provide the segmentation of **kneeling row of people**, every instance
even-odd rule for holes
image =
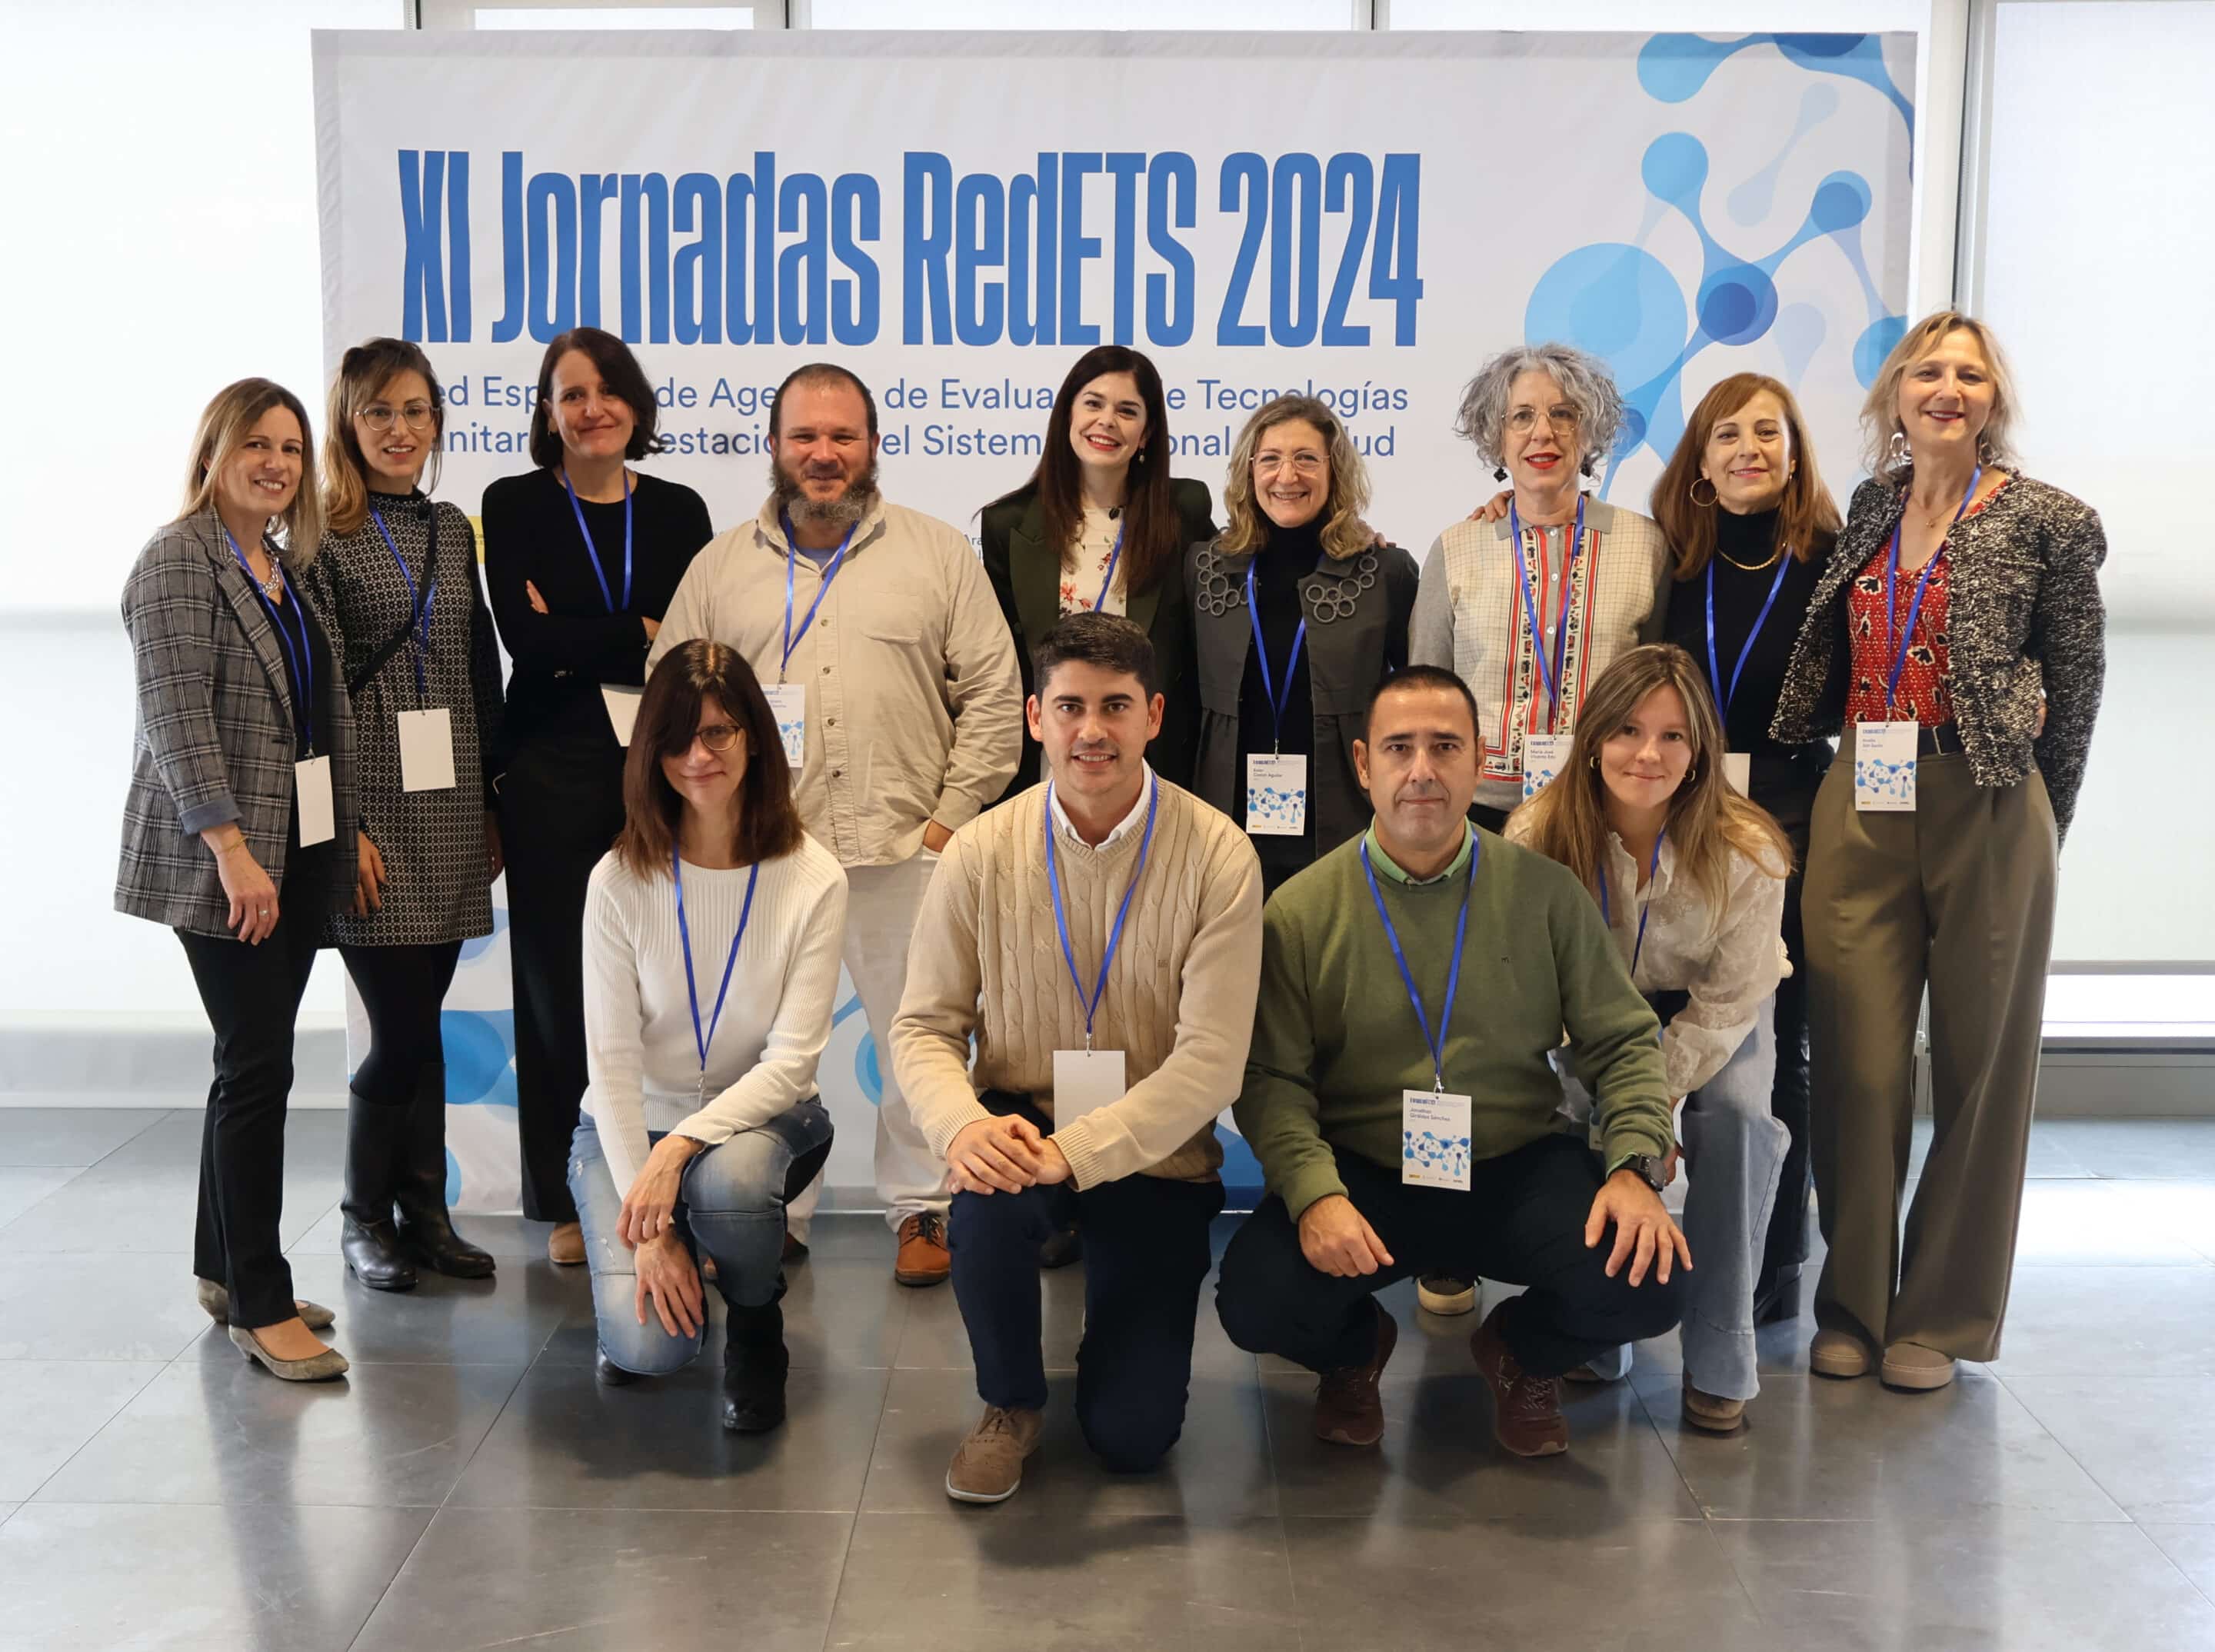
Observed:
[[[1145,764],[1163,712],[1151,643],[1127,619],[1087,613],[1064,618],[1037,647],[1027,717],[1046,777],[954,833],[931,875],[889,1056],[921,1129],[950,1168],[953,1277],[985,1407],[947,1472],[950,1496],[996,1502],[1016,1489],[1046,1405],[1037,1250],[1079,1210],[1088,1269],[1075,1404],[1085,1439],[1111,1470],[1151,1468],[1180,1435],[1212,1221],[1224,1205],[1215,1118],[1230,1103],[1269,1189],[1224,1256],[1218,1309],[1232,1341],[1316,1371],[1316,1433],[1348,1446],[1374,1446],[1384,1428],[1377,1385],[1396,1334],[1374,1293],[1414,1274],[1519,1282],[1471,1337],[1504,1448],[1533,1457],[1567,1449],[1560,1381],[1607,1372],[1630,1342],[1685,1324],[1684,1416],[1698,1427],[1735,1428],[1754,1391],[1752,1283],[1788,1141],[1769,1110],[1771,998],[1788,967],[1777,935],[1790,851],[1774,822],[1723,782],[1721,729],[1696,665],[1671,644],[1635,648],[1603,674],[1564,774],[1495,834],[1469,823],[1481,749],[1476,704],[1459,677],[1433,667],[1403,669],[1375,691],[1354,757],[1374,822],[1263,902],[1261,867],[1244,832]],[[799,831],[774,714],[742,656],[699,640],[674,648],[652,675],[628,759],[625,832],[592,877],[585,933],[590,1088],[569,1172],[587,1237],[605,1382],[675,1370],[700,1354],[707,1330],[701,1256],[727,1305],[724,1423],[740,1432],[773,1428],[784,1415],[782,1209],[827,1155],[831,1131],[813,1081],[831,1026],[847,891],[836,861]],[[1678,1163],[1678,1102],[1690,1182],[1681,1229],[1659,1197]]]

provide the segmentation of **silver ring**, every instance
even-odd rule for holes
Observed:
[[[269,909],[266,907],[261,907],[257,909],[258,916],[267,917]]]

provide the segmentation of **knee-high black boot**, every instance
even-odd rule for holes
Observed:
[[[407,1144],[396,1187],[399,1237],[409,1255],[420,1265],[451,1277],[473,1279],[492,1276],[497,1266],[491,1254],[462,1238],[454,1229],[446,1204],[445,1091],[444,1063],[432,1063],[420,1070],[408,1113]]]
[[[368,1287],[384,1291],[405,1291],[417,1285],[418,1275],[403,1247],[394,1220],[395,1191],[409,1123],[409,1108],[405,1104],[381,1103],[350,1090],[341,1247],[347,1268]]]
[[[769,1305],[745,1308],[727,1302],[727,1336],[723,1390],[722,1425],[729,1431],[749,1434],[768,1432],[781,1424],[786,1416],[785,1389],[789,1360],[784,1342],[781,1302],[783,1288],[782,1279]]]

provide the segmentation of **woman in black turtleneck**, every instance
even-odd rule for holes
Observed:
[[[1384,677],[1407,662],[1407,633],[1420,572],[1406,550],[1378,542],[1360,515],[1369,496],[1365,469],[1341,421],[1320,399],[1284,396],[1262,407],[1249,421],[1236,445],[1224,495],[1229,525],[1222,535],[1188,551],[1184,573],[1192,611],[1201,718],[1193,789],[1252,833],[1269,893],[1315,858],[1361,832],[1371,814],[1351,757],[1371,691]],[[1249,819],[1249,758],[1257,754],[1306,759],[1305,814],[1296,831],[1265,831],[1262,812]]]
[[[1732,778],[1784,827],[1794,850],[1795,870],[1788,883],[1782,934],[1794,971],[1776,992],[1776,1067],[1770,1109],[1792,1136],[1754,1293],[1757,1323],[1797,1315],[1800,1273],[1807,1254],[1809,1106],[1807,982],[1800,905],[1812,802],[1833,753],[1825,741],[1786,746],[1768,734],[1794,645],[1841,520],[1806,439],[1804,421],[1789,388],[1765,376],[1739,373],[1719,383],[1700,401],[1654,490],[1651,507],[1675,557],[1664,636],[1690,652],[1709,676],[1733,759]]]

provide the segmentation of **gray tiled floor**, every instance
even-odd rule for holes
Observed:
[[[543,1229],[509,1218],[464,1223],[503,1259],[497,1280],[381,1297],[351,1283],[337,1259],[338,1121],[304,1113],[291,1132],[285,1219],[299,1291],[335,1306],[354,1372],[344,1385],[290,1389],[242,1362],[192,1302],[187,1246],[199,1119],[193,1112],[0,1110],[0,1643],[10,1648],[544,1649],[1652,1649],[1731,1652],[2215,1648],[2215,1122],[2058,1121],[2037,1127],[2006,1352],[1940,1394],[1911,1397],[1807,1375],[1805,1322],[1763,1330],[1764,1391],[1746,1433],[1722,1440],[1682,1428],[1674,1336],[1642,1346],[1629,1382],[1570,1393],[1571,1455],[1531,1465],[1497,1453],[1460,1323],[1420,1316],[1405,1285],[1384,1296],[1404,1333],[1384,1388],[1390,1430],[1374,1453],[1322,1446],[1306,1431],[1311,1378],[1233,1348],[1205,1313],[1184,1442],[1157,1475],[1110,1477],[1089,1460],[1069,1408],[1082,1299],[1077,1270],[1044,1278],[1052,1403],[1044,1446],[1016,1500],[995,1509],[951,1507],[940,1489],[947,1456],[975,1411],[968,1348],[950,1293],[894,1287],[879,1223],[826,1218],[788,1297],[793,1416],[777,1434],[740,1440],[715,1426],[716,1364],[618,1391],[595,1385],[588,1282],[543,1261]]]

